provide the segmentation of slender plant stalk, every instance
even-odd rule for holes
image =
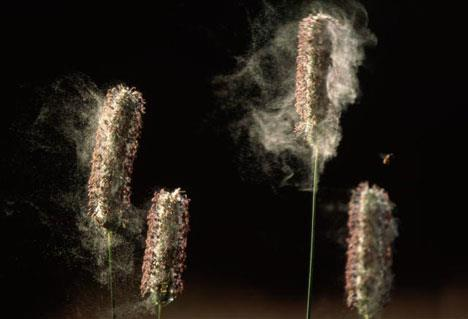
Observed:
[[[309,266],[308,283],[307,304],[306,319],[311,319],[311,293],[312,287],[313,265],[314,239],[315,235],[315,226],[316,204],[316,196],[318,188],[318,164],[319,160],[317,151],[315,151],[313,162],[313,178],[312,201],[312,207],[311,230],[310,243]]]
[[[162,307],[161,303],[160,305],[159,303],[157,306],[157,319],[161,319]]]
[[[109,287],[111,303],[111,311],[112,319],[116,319],[115,312],[115,300],[113,290],[113,281],[112,260],[112,233],[111,231],[107,231],[108,257],[108,264],[109,270],[108,268],[109,283]]]

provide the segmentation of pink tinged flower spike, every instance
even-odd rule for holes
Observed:
[[[168,192],[163,189],[159,193],[155,193],[152,200],[152,204],[147,217],[148,226],[145,252],[142,269],[142,277],[140,289],[142,297],[150,297],[152,301],[159,305],[165,305],[173,301],[183,290],[182,274],[185,268],[187,240],[187,236],[189,229],[189,215],[188,211],[189,199],[179,188],[172,192]]]
[[[320,158],[321,164],[336,155],[336,150],[341,139],[340,117],[348,105],[354,103],[359,93],[359,84],[357,76],[357,69],[362,64],[364,57],[364,46],[375,42],[375,38],[365,27],[359,27],[353,23],[354,18],[346,18],[339,10],[332,15],[322,12],[312,14],[300,21],[298,33],[298,46],[296,62],[296,74],[295,107],[300,119],[296,127],[296,133],[304,138],[306,142]]]
[[[88,185],[89,213],[98,224],[110,229],[121,227],[123,213],[130,207],[130,198],[131,194],[130,185],[133,168],[133,162],[136,155],[142,124],[142,116],[145,110],[142,95],[134,89],[122,85],[118,85],[108,91],[105,101],[101,107],[96,135],[95,145],[91,163],[91,171]]]
[[[318,148],[317,129],[321,121],[325,120],[330,103],[327,96],[327,88],[326,83],[328,71],[330,64],[331,43],[327,28],[327,24],[336,22],[331,16],[320,13],[315,15],[310,15],[302,20],[299,24],[298,39],[298,49],[296,61],[296,89],[295,96],[296,100],[295,104],[296,110],[300,117],[300,122],[296,127],[296,131],[299,135],[303,136],[308,144],[314,148]]]
[[[358,313],[364,318],[372,318],[376,316],[388,300],[393,277],[391,270],[392,262],[392,243],[397,236],[397,226],[392,214],[393,205],[390,201],[386,192],[377,186],[369,187],[368,183],[361,183],[353,192],[349,206],[349,212],[348,229],[349,229],[346,270],[346,283],[347,303],[349,307],[357,309]]]

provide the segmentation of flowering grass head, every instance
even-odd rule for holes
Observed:
[[[133,162],[136,155],[142,124],[142,115],[145,109],[142,95],[134,89],[120,85],[109,90],[99,113],[99,119],[91,165],[91,171],[88,183],[89,213],[98,224],[110,229],[119,227],[123,212],[130,207],[130,185],[133,168]]]
[[[346,283],[347,303],[349,307],[356,308],[359,314],[365,319],[375,317],[388,300],[393,278],[391,269],[392,263],[392,244],[397,235],[397,226],[392,214],[393,205],[390,201],[386,191],[376,186],[369,187],[368,183],[361,183],[353,192],[349,206],[349,215],[348,226],[349,230],[346,271]]]
[[[150,297],[157,305],[165,305],[173,301],[183,290],[183,285],[182,274],[185,268],[187,237],[189,229],[189,215],[188,211],[189,199],[179,188],[172,192],[164,191],[164,189],[154,195],[147,219],[148,225],[145,254],[142,269],[143,274],[140,289],[142,297]]]

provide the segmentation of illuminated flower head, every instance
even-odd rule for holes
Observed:
[[[363,44],[371,42],[375,39],[365,27],[357,29],[350,19],[346,19],[339,11],[334,13],[319,12],[311,14],[300,21],[298,33],[298,45],[296,61],[296,74],[295,105],[299,118],[299,122],[296,126],[296,133],[303,138],[321,159],[322,163],[335,156],[337,147],[341,138],[340,118],[347,105],[354,103],[359,93],[359,87],[356,73],[364,58]]]
[[[183,290],[183,285],[182,274],[185,268],[187,238],[187,234],[189,230],[189,217],[188,208],[189,200],[179,188],[172,192],[168,192],[163,189],[152,198],[152,205],[147,216],[148,226],[145,254],[142,269],[143,274],[140,288],[142,297],[149,297],[157,304],[165,305],[174,300]]]
[[[326,117],[330,102],[328,101],[326,83],[328,71],[330,66],[330,58],[331,48],[330,37],[327,28],[327,24],[335,22],[331,16],[323,14],[310,15],[302,20],[299,25],[298,38],[298,50],[296,62],[296,108],[301,120],[296,129],[309,143],[313,144],[318,124]]]
[[[346,289],[348,306],[356,309],[363,318],[373,318],[388,300],[393,276],[391,271],[392,259],[392,243],[397,235],[397,226],[392,214],[393,205],[390,201],[386,192],[377,186],[369,187],[368,183],[361,183],[353,192],[349,206],[349,214],[348,227],[349,231],[346,270]]]
[[[119,85],[109,90],[99,113],[99,121],[96,134],[94,150],[91,163],[91,171],[88,185],[89,213],[97,223],[107,228],[119,227],[123,212],[130,207],[130,197],[131,193],[130,186],[134,160],[136,155],[142,124],[142,115],[144,111],[144,101],[141,94],[134,89]]]

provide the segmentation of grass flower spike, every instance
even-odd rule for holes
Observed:
[[[316,132],[317,128],[322,122],[327,115],[330,102],[327,96],[327,76],[330,64],[331,43],[328,35],[327,24],[335,22],[331,16],[320,13],[315,15],[311,15],[303,19],[299,24],[298,39],[298,50],[296,62],[296,90],[295,94],[296,100],[296,110],[300,117],[300,121],[296,128],[296,132],[304,137],[307,142],[314,150],[318,148],[320,133]]]
[[[130,205],[130,184],[134,160],[138,146],[138,141],[142,125],[142,115],[144,111],[144,101],[141,94],[133,89],[120,85],[109,90],[105,102],[100,110],[99,119],[94,150],[91,165],[91,172],[88,185],[89,213],[97,223],[107,228],[115,228],[120,226],[122,214]]]
[[[161,308],[174,300],[183,290],[182,274],[185,268],[187,237],[189,226],[189,217],[188,208],[189,200],[186,196],[179,188],[172,192],[162,190],[154,195],[147,219],[148,223],[148,227],[145,252],[142,269],[143,274],[140,288],[142,297],[149,297],[158,307],[158,312],[160,312]]]
[[[388,300],[393,276],[391,271],[392,259],[392,243],[397,235],[397,226],[392,214],[393,205],[385,191],[377,186],[369,187],[368,183],[361,183],[353,192],[349,206],[349,215],[348,226],[349,230],[346,271],[346,283],[347,303],[349,307],[356,308],[361,317],[367,319],[374,318]]]

